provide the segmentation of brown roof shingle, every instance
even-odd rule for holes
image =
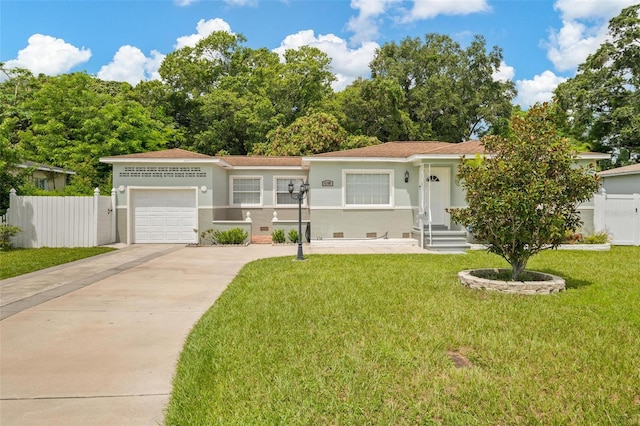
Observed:
[[[128,154],[110,157],[111,158],[122,158],[155,159],[191,159],[198,158],[209,159],[214,158],[207,155],[185,150],[183,149],[176,148],[174,149],[169,149],[165,150],[131,154]]]
[[[621,174],[636,173],[640,173],[640,163],[636,163],[638,164],[633,164],[626,166],[621,167],[604,171],[597,173],[601,176],[616,175]]]
[[[377,145],[342,151],[338,151],[314,155],[310,159],[317,158],[331,157],[338,158],[407,158],[415,155],[438,154],[442,155],[453,154],[479,154],[484,153],[484,148],[479,141],[474,140],[458,143],[453,143],[432,141],[424,142],[389,142]]]

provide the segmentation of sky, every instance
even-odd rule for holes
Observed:
[[[126,81],[134,85],[141,81],[160,78],[157,71],[165,55],[179,48],[193,45],[213,31],[222,30],[247,37],[246,47],[267,48],[281,54],[287,49],[307,45],[314,46],[327,53],[332,60],[332,70],[337,77],[333,90],[341,90],[357,78],[369,76],[369,63],[380,46],[409,37],[423,38],[428,33],[445,33],[465,48],[476,35],[483,35],[489,49],[496,45],[503,50],[504,61],[494,79],[513,79],[519,93],[514,102],[526,109],[532,104],[549,100],[557,84],[575,75],[577,67],[606,40],[608,20],[639,0],[274,0],[0,0],[0,60],[7,68],[20,67],[52,76],[81,70],[104,80]]]

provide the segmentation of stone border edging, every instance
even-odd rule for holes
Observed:
[[[493,280],[482,278],[472,275],[473,272],[490,271],[499,271],[502,269],[492,268],[485,269],[465,270],[458,273],[458,279],[463,285],[473,289],[502,292],[503,293],[528,295],[543,294],[552,294],[565,290],[565,280],[560,277],[550,274],[532,271],[526,271],[550,279],[541,281],[511,281]]]

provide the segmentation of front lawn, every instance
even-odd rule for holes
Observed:
[[[510,424],[589,424],[640,425],[640,247],[615,247],[609,252],[549,251],[534,257],[527,268],[559,275],[567,280],[568,291],[552,296],[523,296],[487,293],[463,288],[457,281],[458,270],[506,265],[497,256],[475,251],[464,255],[394,255],[310,256],[306,262],[295,262],[289,258],[264,259],[247,265],[189,335],[178,365],[173,391],[165,420],[167,425],[260,424],[401,424],[490,425]]]
[[[113,248],[103,247],[90,247],[86,248],[48,248],[26,249],[15,249],[7,251],[0,251],[0,279],[4,279],[43,269],[65,263],[108,252],[114,250]]]

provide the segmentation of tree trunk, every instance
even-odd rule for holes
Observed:
[[[511,263],[512,269],[512,280],[514,281],[518,281],[520,276],[524,271],[526,266],[526,260],[519,260]]]

